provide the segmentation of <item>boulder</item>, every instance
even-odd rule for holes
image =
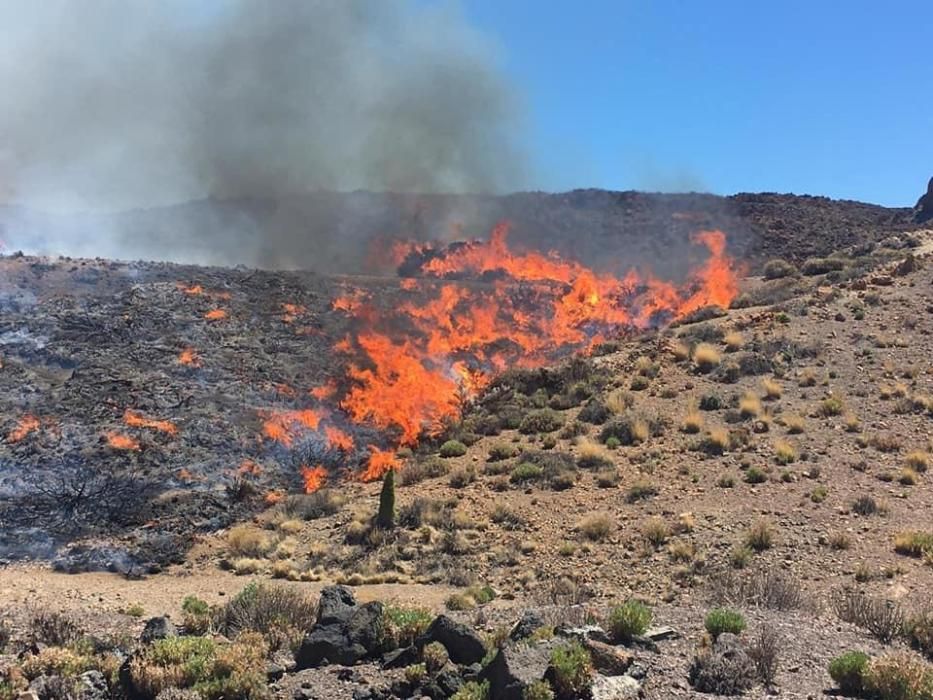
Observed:
[[[537,630],[541,628],[545,625],[545,621],[539,612],[532,610],[525,610],[519,620],[510,632],[510,639],[514,641],[525,639],[531,636]]]
[[[591,700],[633,700],[641,696],[641,683],[629,676],[624,675],[611,677],[601,676],[596,677],[591,688]]]
[[[621,676],[627,672],[633,661],[633,655],[624,649],[592,639],[587,639],[583,642],[584,647],[588,650],[595,669],[606,676]]]
[[[111,696],[110,690],[107,681],[101,672],[94,670],[83,673],[80,676],[78,686],[78,697],[82,700],[109,700]]]
[[[349,588],[342,586],[327,586],[321,592],[318,607],[317,624],[327,624],[345,621],[357,605],[354,595]]]
[[[480,679],[489,682],[490,692],[489,697],[498,700],[522,700],[525,687],[534,681],[543,679],[550,663],[551,651],[555,645],[553,641],[536,644],[509,644],[501,648],[493,659],[481,672]]]
[[[140,642],[144,644],[149,644],[155,641],[164,639],[170,637],[177,636],[177,631],[174,625],[167,616],[152,617],[146,622],[143,630],[140,636]]]
[[[329,610],[324,618],[327,622],[319,623],[304,637],[296,654],[296,669],[300,670],[317,667],[327,663],[334,663],[348,666],[375,655],[381,647],[382,635],[383,605],[379,602],[373,602],[358,606],[347,609]]]
[[[417,640],[417,646],[422,647],[433,642],[440,642],[447,650],[450,660],[457,664],[468,665],[482,660],[487,652],[482,638],[471,628],[464,624],[459,623],[444,615],[439,615],[429,626]]]
[[[918,223],[924,223],[933,219],[933,177],[929,182],[926,194],[919,199],[915,208],[915,221]]]

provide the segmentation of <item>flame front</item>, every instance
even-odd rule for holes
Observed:
[[[305,466],[301,468],[301,472],[304,483],[304,492],[309,494],[319,490],[327,480],[328,472],[323,466],[319,465],[312,468]]]
[[[396,291],[384,296],[347,285],[331,302],[332,312],[343,317],[348,330],[333,347],[345,359],[346,375],[306,392],[317,408],[266,413],[262,435],[288,448],[301,431],[319,434],[321,445],[343,465],[359,465],[359,478],[370,481],[402,465],[395,453],[399,447],[416,445],[421,437],[437,435],[460,415],[463,405],[487,386],[494,375],[510,367],[538,367],[575,352],[586,352],[600,341],[626,332],[662,325],[710,305],[728,308],[738,289],[734,262],[726,253],[726,237],[721,231],[701,231],[690,239],[708,250],[708,259],[679,286],[646,272],[631,270],[621,276],[599,272],[552,252],[514,252],[507,243],[508,226],[500,223],[487,241],[474,241],[441,247],[423,243],[398,242],[391,250],[400,275]],[[317,475],[328,473],[324,465],[303,469],[306,486],[318,484]],[[283,306],[287,323],[306,311],[304,307]],[[357,448],[359,434],[370,436]]]

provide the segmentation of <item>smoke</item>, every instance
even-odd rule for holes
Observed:
[[[312,190],[371,190],[405,192],[492,192],[514,187],[522,180],[523,160],[516,140],[521,110],[496,64],[494,47],[467,22],[455,6],[409,0],[215,0],[193,3],[182,0],[48,0],[34,3],[0,0],[4,41],[0,47],[0,197],[41,208],[111,210],[176,202],[205,196],[279,198]]]

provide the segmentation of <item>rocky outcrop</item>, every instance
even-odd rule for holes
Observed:
[[[152,617],[146,622],[143,630],[140,636],[140,642],[144,644],[149,644],[155,641],[165,639],[169,637],[177,636],[177,631],[174,625],[167,616]]]
[[[554,647],[553,643],[528,644],[512,643],[501,648],[493,659],[482,671],[481,679],[489,682],[490,697],[505,700],[522,700],[525,688],[532,682],[543,679],[549,666],[551,652]]]
[[[379,653],[382,643],[383,605],[377,601],[358,606],[351,591],[343,587],[333,586],[324,589],[321,595],[317,621],[313,629],[304,637],[296,654],[296,668],[300,670],[328,664],[352,665],[361,660],[375,656]]]
[[[485,646],[481,637],[471,628],[444,615],[439,615],[429,626],[417,641],[418,646],[424,646],[433,642],[438,642],[444,646],[448,653],[450,660],[457,664],[467,665],[481,661],[486,653]]]
[[[915,208],[915,221],[918,223],[924,223],[933,220],[933,178],[931,178],[928,185],[927,192],[919,199]]]

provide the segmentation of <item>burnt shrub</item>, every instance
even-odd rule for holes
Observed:
[[[84,631],[72,617],[57,611],[40,610],[33,613],[29,619],[28,638],[31,645],[36,646],[65,647],[81,639],[84,635]]]
[[[833,592],[829,598],[830,607],[842,621],[854,624],[868,631],[881,642],[887,644],[905,632],[906,618],[903,609],[895,602],[875,597],[850,587],[844,587]]]
[[[756,672],[755,665],[743,648],[737,637],[731,634],[724,633],[715,641],[712,649],[703,650],[694,658],[689,670],[689,682],[697,691],[722,695],[739,695],[750,689],[754,683]]]

